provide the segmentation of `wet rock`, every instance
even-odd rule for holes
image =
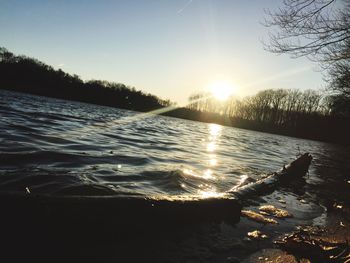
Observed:
[[[279,202],[282,204],[286,204],[286,201],[282,199],[278,199],[278,203]]]
[[[281,248],[292,253],[297,256],[306,258],[314,262],[347,262],[347,260],[350,260],[350,247],[347,239],[345,240],[337,239],[335,233],[329,233],[324,229],[315,228],[311,227],[305,228],[299,228],[299,230],[291,234],[286,236],[280,240],[275,241]]]
[[[298,262],[294,256],[290,255],[283,251],[278,249],[263,249],[251,255],[242,262],[245,263],[255,263],[259,262],[280,263],[296,263]]]
[[[334,202],[333,207],[336,209],[343,209],[343,205],[335,203]]]
[[[248,237],[250,237],[252,239],[264,239],[268,238],[268,236],[262,232],[258,230],[255,230],[247,233]]]
[[[301,202],[299,203],[306,204],[307,204],[307,201],[303,199],[298,200]]]
[[[260,214],[263,215],[267,216],[271,214],[268,213],[263,211],[260,211]]]
[[[242,210],[241,213],[241,215],[259,223],[270,224],[278,224],[278,223],[275,219],[269,218],[256,212],[249,210]]]
[[[263,205],[262,207],[261,205],[259,209],[261,214],[263,212],[278,218],[289,218],[294,216],[286,210],[277,208],[275,206],[271,205]]]

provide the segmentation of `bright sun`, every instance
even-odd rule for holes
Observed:
[[[232,84],[225,82],[214,82],[210,87],[210,91],[213,95],[213,97],[219,100],[223,101],[227,99],[232,95],[234,91],[234,87]]]

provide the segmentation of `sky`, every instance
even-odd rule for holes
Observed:
[[[276,10],[281,4],[281,0],[144,0],[96,1],[84,0],[78,1],[58,0],[44,1],[34,0],[22,1],[12,0],[6,1],[0,0],[0,45],[14,53],[34,57],[48,64],[72,74],[78,74],[83,80],[99,79],[123,83],[141,90],[176,102],[180,105],[185,105],[190,95],[196,92],[208,90],[214,83],[221,82],[230,83],[234,88],[234,95],[241,97],[254,94],[260,90],[271,88],[306,89],[320,89],[325,87],[322,76],[316,64],[304,58],[293,59],[286,55],[277,55],[264,50],[262,41],[268,42],[268,29],[262,25],[265,15],[264,9]]]

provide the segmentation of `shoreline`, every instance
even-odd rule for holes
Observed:
[[[197,111],[182,107],[179,107],[163,113],[153,115],[157,115],[176,118],[185,120],[196,121],[204,123],[213,123],[225,126],[230,127],[276,135],[285,136],[302,139],[311,140],[349,146],[350,144],[350,139],[348,136],[350,129],[346,123],[346,121],[344,121],[342,129],[337,129],[343,132],[340,134],[333,133],[327,129],[333,124],[327,124],[323,129],[319,127],[305,127],[305,129],[299,130],[289,131],[288,128],[280,128],[272,127],[265,123],[259,123],[259,122],[225,116],[215,113]],[[35,96],[39,96],[67,101],[84,103],[101,106],[133,111],[136,112],[148,112],[146,111],[142,111],[130,108],[126,108],[108,105],[101,103],[95,103],[90,101],[69,99],[62,96],[53,96],[42,94],[38,94],[34,92],[28,92],[0,87],[1,90],[12,92],[16,92]],[[314,135],[319,132],[324,132],[320,135]],[[331,137],[326,137],[327,134],[331,134]],[[304,131],[309,131],[304,135]],[[312,133],[308,130],[312,129]]]

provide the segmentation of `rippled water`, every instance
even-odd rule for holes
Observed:
[[[329,144],[227,127],[160,116],[149,115],[136,112],[94,105],[16,93],[0,90],[0,190],[37,193],[98,195],[103,194],[144,195],[148,196],[161,195],[170,196],[189,195],[212,196],[229,190],[246,177],[258,178],[265,173],[269,173],[280,169],[282,165],[291,161],[300,152],[310,152],[314,157],[308,182],[315,185],[322,179],[321,172],[324,166],[334,172],[339,168],[332,160],[346,167],[349,155],[348,149]]]

